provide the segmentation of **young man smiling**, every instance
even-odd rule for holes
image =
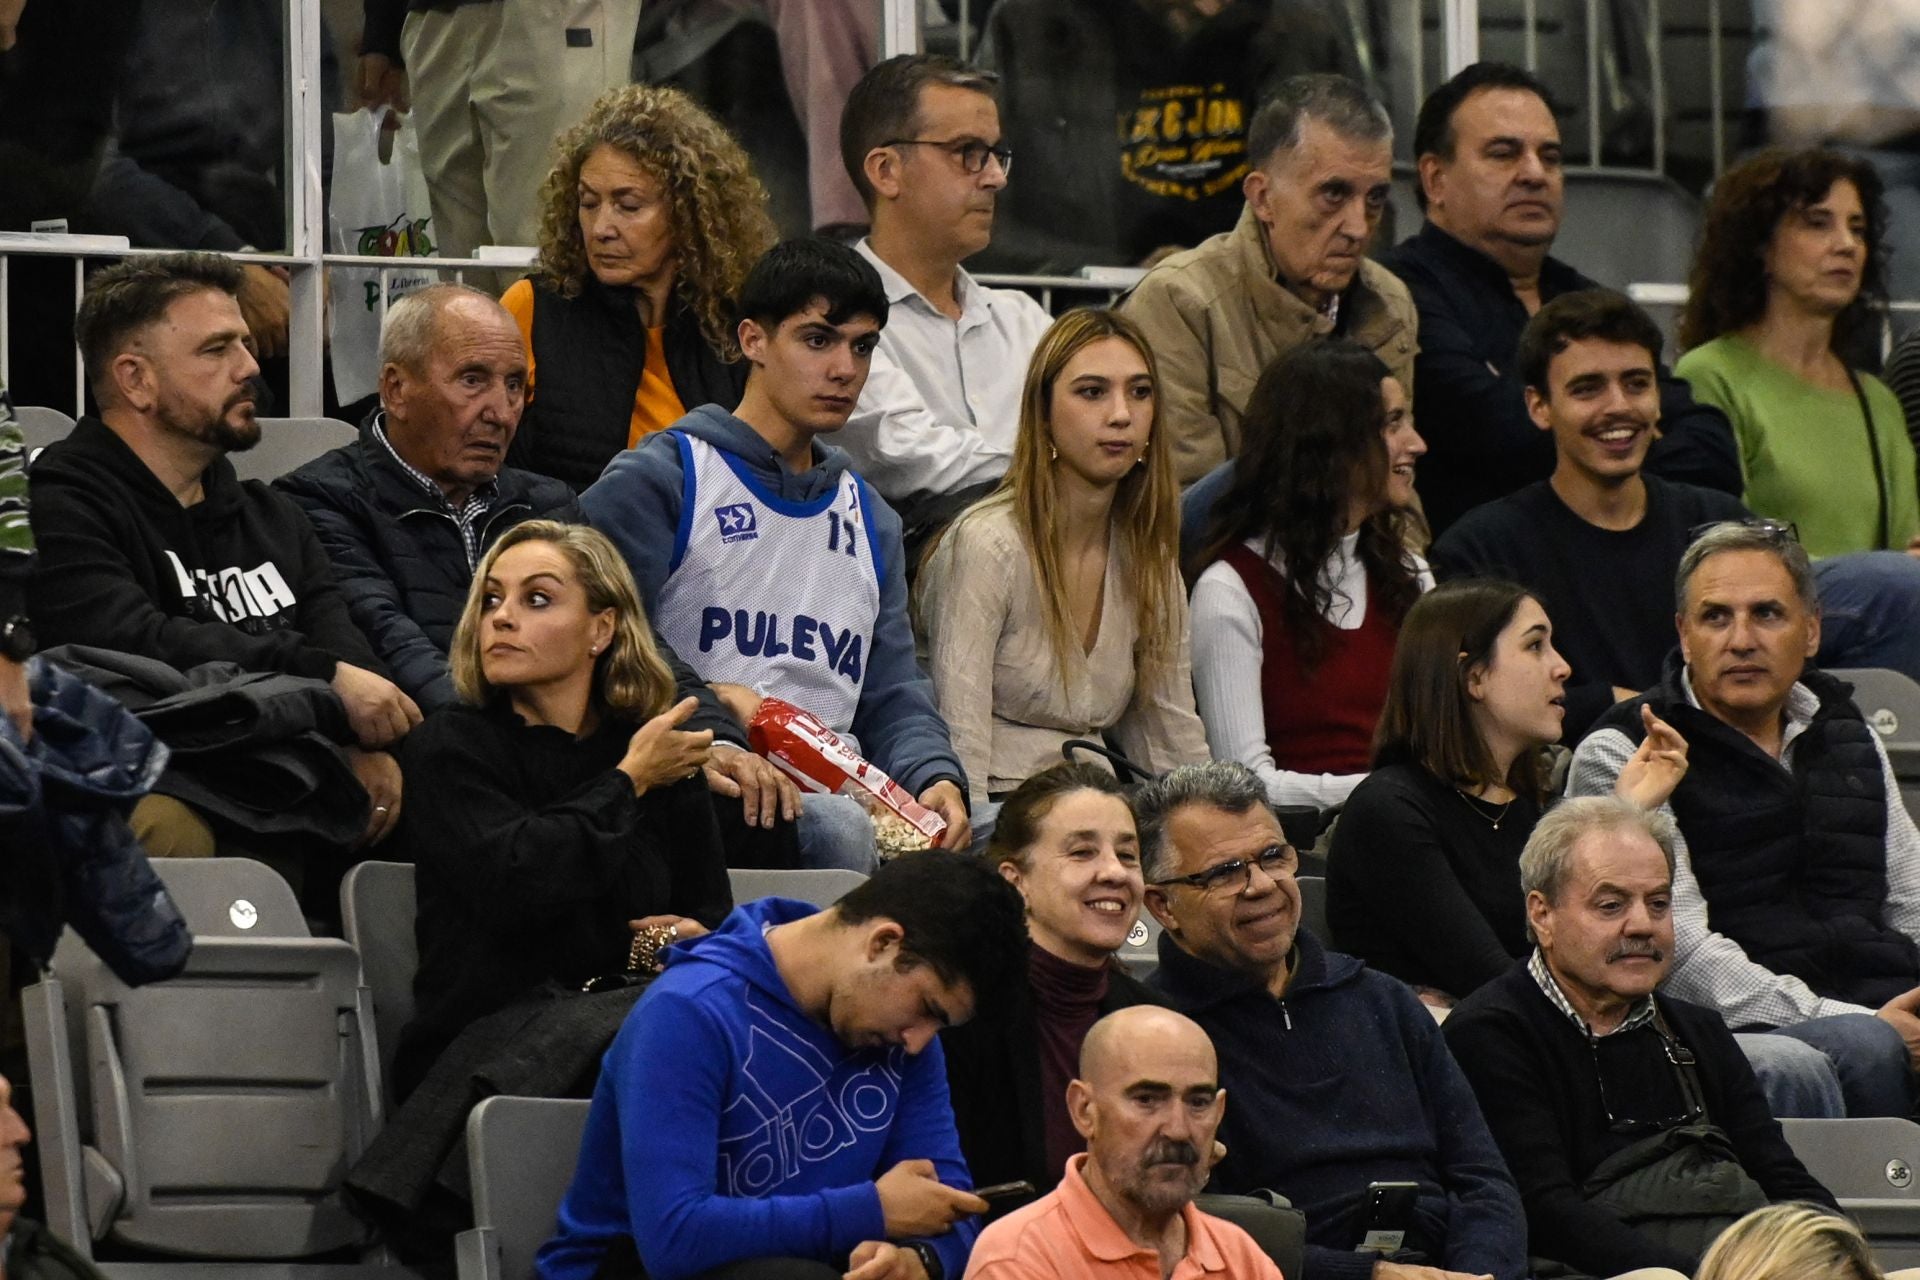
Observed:
[[[890,306],[875,268],[853,250],[820,239],[779,244],[754,267],[741,291],[739,340],[752,371],[735,414],[709,404],[618,457],[580,500],[588,521],[610,537],[631,566],[650,617],[676,652],[710,682],[752,687],[811,712],[949,822],[944,845],[964,849],[971,842],[963,772],[916,657],[908,615],[900,518],[848,465],[847,455],[817,439],[844,427],[858,400]],[[845,834],[825,837],[817,827],[852,802],[815,796],[802,818],[803,859],[868,867],[871,848],[849,849]]]

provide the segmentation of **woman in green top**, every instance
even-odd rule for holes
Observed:
[[[1716,185],[1681,327],[1681,345],[1688,350],[1676,366],[1697,397],[1725,411],[1739,440],[1748,506],[1761,515],[1794,522],[1808,551],[1816,558],[1876,549],[1920,550],[1920,499],[1914,450],[1899,401],[1878,378],[1850,369],[1839,353],[1876,323],[1872,307],[1885,299],[1884,210],[1880,178],[1866,161],[1833,151],[1769,149],[1729,171]]]

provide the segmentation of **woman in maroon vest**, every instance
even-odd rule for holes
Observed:
[[[1423,560],[1407,549],[1415,462],[1427,448],[1415,430],[1405,391],[1376,355],[1347,340],[1301,346],[1273,361],[1256,384],[1244,421],[1245,449],[1235,466],[1231,486],[1213,507],[1202,551],[1188,569],[1197,575],[1190,609],[1196,700],[1214,758],[1243,762],[1262,777],[1272,803],[1340,805],[1365,774],[1401,620],[1432,579]],[[1291,566],[1314,566],[1313,573],[1292,573]]]

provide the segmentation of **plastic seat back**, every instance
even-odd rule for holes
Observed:
[[[20,427],[25,448],[30,458],[40,449],[64,439],[75,427],[75,420],[60,410],[39,406],[21,405],[14,408],[14,415]]]
[[[1117,959],[1132,977],[1144,981],[1158,968],[1159,939],[1162,931],[1160,924],[1143,905],[1123,947],[1116,954]]]
[[[553,1234],[558,1207],[573,1176],[590,1102],[498,1096],[484,1100],[468,1115],[467,1138],[475,1226],[455,1242],[459,1280],[531,1280],[536,1251]]]
[[[330,418],[260,418],[260,440],[253,448],[228,455],[240,480],[270,481],[291,472],[335,448],[355,442],[359,430],[350,424]]]
[[[414,1014],[414,979],[419,963],[416,931],[417,899],[415,867],[407,863],[367,861],[350,868],[341,886],[344,933],[359,953],[364,979],[371,996],[382,1082],[387,1082],[400,1033]]]
[[[307,937],[312,935],[292,888],[280,874],[267,864],[245,857],[159,858],[151,861],[196,937]]]
[[[791,898],[824,908],[831,905],[842,896],[865,881],[867,877],[858,871],[834,868],[808,869],[736,869],[728,870],[732,891],[736,903],[771,896]]]
[[[1831,1119],[1787,1119],[1780,1122],[1789,1143],[1808,1171],[1834,1194],[1842,1210],[1860,1225],[1885,1268],[1910,1267],[1920,1263],[1920,1126],[1900,1117]]]

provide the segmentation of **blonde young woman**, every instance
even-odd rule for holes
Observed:
[[[720,123],[679,89],[632,84],[601,96],[580,123],[557,140],[558,159],[543,187],[538,267],[532,277],[511,286],[501,300],[516,317],[527,345],[530,371],[528,402],[513,449],[513,464],[584,487],[594,481],[612,456],[706,402],[734,408],[744,387],[745,371],[733,334],[732,301],[753,264],[778,236],[766,209],[767,195],[742,149]]]
[[[1920,1271],[1911,1270],[1883,1273],[1858,1227],[1821,1206],[1803,1203],[1785,1203],[1766,1206],[1745,1215],[1722,1233],[1704,1255],[1697,1274],[1697,1280],[1912,1280]]]
[[[402,763],[410,786],[400,836],[417,869],[420,959],[415,1016],[402,1032],[394,1067],[396,1093],[407,1094],[464,1028],[497,1010],[625,970],[636,935],[693,937],[720,921],[732,904],[713,797],[701,773],[713,735],[678,730],[696,706],[692,697],[675,702],[672,674],[659,655],[626,564],[602,534],[585,527],[534,520],[513,528],[491,549],[479,567],[452,645],[452,674],[463,703],[435,712],[408,738]]]
[[[1156,429],[1157,378],[1150,350],[1135,324],[1113,311],[1086,309],[1063,315],[1043,337],[1028,367],[1013,461],[999,489],[961,515],[927,552],[918,585],[917,614],[941,711],[969,779],[974,804],[999,798],[1059,759],[1063,741],[1111,733],[1126,755],[1155,773],[1207,758],[1207,744],[1193,701],[1186,602],[1177,564],[1178,516],[1176,485],[1165,434]]]

